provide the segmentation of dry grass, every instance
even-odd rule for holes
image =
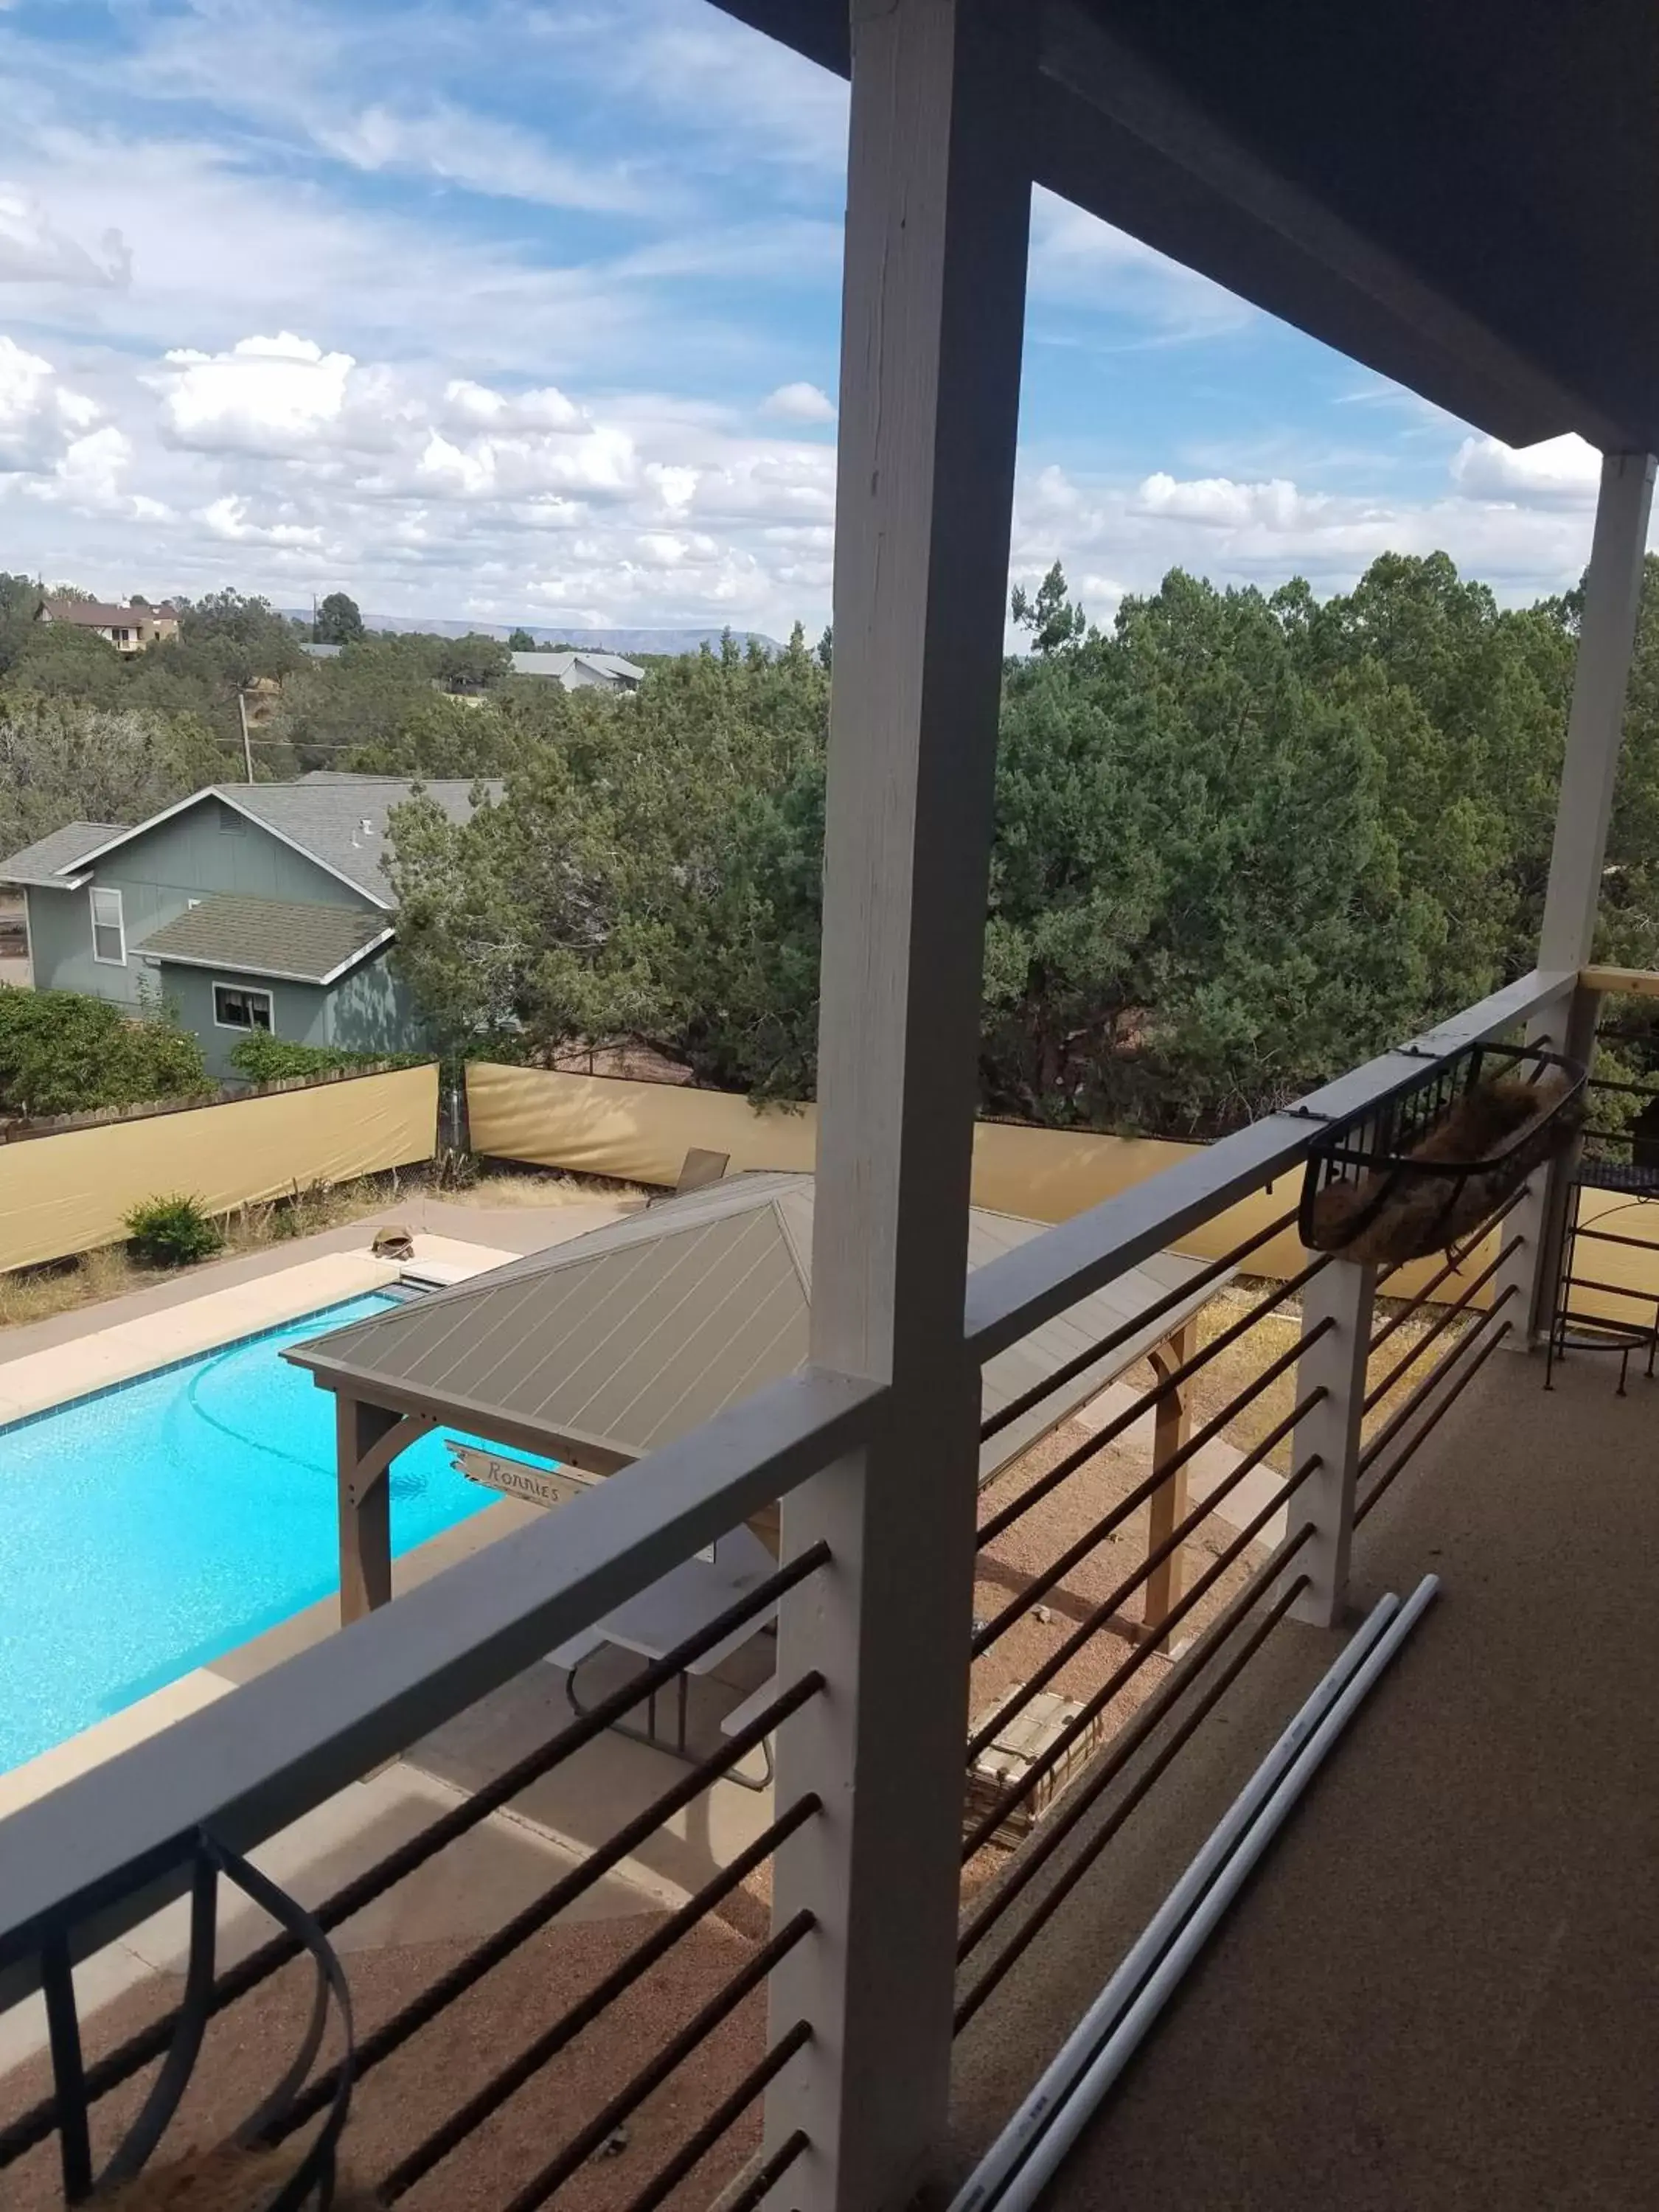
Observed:
[[[146,1286],[162,1279],[159,1273],[134,1263],[121,1245],[92,1251],[75,1260],[0,1275],[0,1329],[34,1322]]]
[[[551,1171],[543,1174],[487,1171],[473,1181],[443,1190],[445,1203],[489,1207],[542,1207],[605,1200],[642,1200],[663,1194],[631,1182]]]
[[[544,1207],[647,1195],[635,1186],[560,1174],[481,1173],[461,1183],[440,1183],[430,1171],[414,1170],[374,1176],[348,1183],[306,1188],[280,1199],[241,1206],[219,1220],[226,1239],[223,1257],[253,1252],[343,1226],[429,1194],[459,1207]],[[147,1268],[133,1260],[124,1244],[112,1244],[71,1259],[0,1274],[0,1330],[40,1322],[194,1271]]]
[[[1295,1346],[1301,1331],[1300,1305],[1294,1300],[1267,1315],[1199,1373],[1193,1383],[1193,1422],[1197,1428],[1216,1418],[1279,1356]],[[1296,1402],[1296,1366],[1292,1363],[1249,1405],[1226,1421],[1226,1440],[1247,1452],[1290,1413]],[[1382,1398],[1363,1425],[1365,1436],[1373,1435],[1407,1396],[1455,1346],[1469,1322],[1461,1316]],[[1229,1285],[1203,1309],[1197,1322],[1200,1346],[1210,1343],[1274,1287],[1261,1280],[1241,1280]],[[1435,1325],[1443,1310],[1431,1306],[1407,1319],[1369,1364],[1368,1389],[1382,1382]],[[1267,1463],[1282,1472],[1290,1472],[1291,1438],[1285,1437],[1269,1453]],[[1373,1333],[1398,1310],[1395,1303],[1379,1299]],[[1130,1380],[1149,1388],[1154,1379],[1149,1364],[1132,1371]]]

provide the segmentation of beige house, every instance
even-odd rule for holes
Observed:
[[[42,623],[60,623],[94,632],[124,653],[136,653],[155,643],[178,635],[178,614],[169,603],[152,606],[137,601],[127,605],[62,598],[43,599],[35,618]]]

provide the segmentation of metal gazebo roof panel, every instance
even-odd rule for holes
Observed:
[[[287,1355],[331,1387],[375,1401],[421,1410],[507,1442],[538,1438],[550,1454],[603,1469],[642,1456],[805,1363],[809,1351],[812,1177],[757,1173],[669,1201],[458,1286],[296,1346]],[[999,1356],[985,1370],[983,1410],[997,1410],[1192,1279],[1200,1262],[1160,1254]],[[981,1459],[984,1480],[1109,1382],[1211,1294],[1207,1288],[1130,1335],[1122,1345],[990,1442]],[[978,1266],[1041,1231],[1042,1224],[975,1208],[970,1218],[969,1264]]]

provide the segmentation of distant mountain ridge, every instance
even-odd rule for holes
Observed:
[[[368,630],[456,636],[477,633],[506,640],[516,630],[524,629],[536,640],[538,647],[562,646],[624,654],[678,654],[696,651],[704,643],[717,647],[723,635],[722,629],[622,628],[582,629],[524,622],[507,623],[394,617],[365,611],[362,618]],[[781,649],[778,641],[763,633],[738,630],[732,633],[740,648],[755,641],[772,653]],[[309,609],[281,609],[287,617],[307,623],[311,619]]]

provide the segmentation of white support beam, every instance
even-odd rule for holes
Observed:
[[[1297,1492],[1289,1510],[1292,1528],[1311,1520],[1316,1533],[1285,1571],[1286,1577],[1307,1576],[1308,1585],[1293,1604],[1291,1617],[1325,1627],[1339,1626],[1346,1608],[1363,1412],[1377,1269],[1337,1258],[1310,1283],[1303,1298],[1303,1352],[1297,1368],[1297,1402],[1322,1388],[1326,1395],[1297,1422],[1292,1435],[1291,1471],[1299,1471],[1316,1456],[1320,1466]]]
[[[1584,599],[1540,946],[1540,968],[1581,970],[1591,957],[1601,899],[1603,868],[1621,747],[1627,685],[1641,594],[1656,466],[1652,454],[1610,453],[1604,457]],[[1511,1291],[1516,1328],[1506,1340],[1516,1351],[1528,1352],[1549,1325],[1567,1194],[1568,1162],[1558,1160],[1533,1176],[1526,1196],[1504,1225],[1504,1237],[1522,1239],[1497,1278],[1498,1292]],[[1548,1041],[1587,1062],[1594,1057],[1595,993],[1579,988],[1563,1018],[1559,1008],[1528,1026],[1528,1041]]]
[[[835,653],[828,782],[812,1318],[813,1359],[890,1385],[885,1427],[862,1454],[840,1462],[785,1502],[785,1551],[825,1538],[834,1561],[781,1607],[780,1680],[817,1666],[829,1687],[779,1734],[777,1804],[817,1790],[824,1808],[781,1853],[774,1887],[780,1919],[810,1908],[818,1929],[772,1978],[774,2033],[807,2019],[813,2039],[768,2096],[769,2141],[804,2128],[811,2143],[776,2197],[800,2212],[879,2212],[904,2203],[942,2144],[947,2109],[971,1617],[979,1376],[963,1326],[976,1060],[1030,216],[1028,111],[1035,43],[1018,0],[854,0],[835,582]]]
[[[1626,688],[1638,610],[1656,465],[1652,454],[1610,453],[1604,458],[1584,601],[1539,957],[1540,969],[1580,969],[1590,959],[1600,901],[1602,871],[1622,735]]]

